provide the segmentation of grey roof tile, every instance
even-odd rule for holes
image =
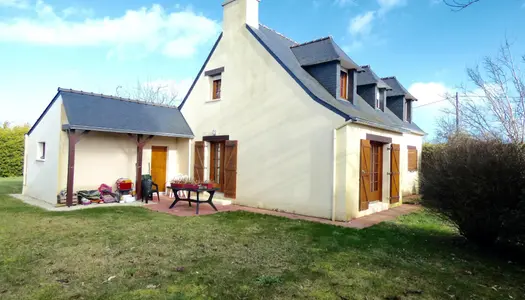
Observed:
[[[386,77],[381,79],[393,89],[389,91],[387,91],[387,97],[398,96],[405,96],[406,99],[417,101],[417,98],[416,98],[408,92],[404,86],[400,83],[396,77]]]
[[[355,69],[360,70],[360,68],[335,42],[332,37],[326,37],[320,39],[301,44],[296,44],[291,46],[292,51],[301,65],[302,66],[309,66],[332,61],[341,61],[344,67],[351,69]]]
[[[411,131],[420,134],[425,134],[417,125],[404,122],[387,109],[385,112],[376,109],[372,107],[363,99],[358,95],[354,105],[348,101],[340,100],[335,98],[312,76],[304,69],[292,49],[296,48],[297,43],[287,38],[273,30],[263,25],[258,28],[247,27],[263,45],[267,47],[278,60],[305,89],[314,99],[338,114],[343,115],[361,122],[396,131],[404,132]]]
[[[111,96],[83,92],[59,88],[59,93],[62,98],[63,103],[69,124],[66,127],[73,129],[139,134],[176,137],[193,137],[193,133],[188,124],[180,112],[176,107],[172,107],[152,104]]]
[[[378,88],[392,89],[389,85],[384,82],[380,77],[376,75],[374,71],[369,67],[371,66],[362,66],[362,72],[358,72],[357,77],[357,85],[359,86],[373,84],[377,84]]]

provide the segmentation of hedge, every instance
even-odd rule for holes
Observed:
[[[427,207],[440,213],[455,223],[461,234],[469,240],[483,246],[495,245],[516,246],[523,251],[525,240],[525,146],[518,144],[510,144],[497,141],[481,141],[466,137],[458,137],[450,140],[447,144],[424,146],[421,171],[421,190],[423,197],[422,204]]]
[[[29,131],[29,126],[19,126],[9,127],[6,122],[3,127],[0,127],[0,177],[11,177],[22,176],[23,172],[24,148],[24,135]]]

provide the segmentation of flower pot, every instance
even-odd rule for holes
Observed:
[[[198,185],[196,184],[184,184],[184,188],[189,189],[198,189]]]

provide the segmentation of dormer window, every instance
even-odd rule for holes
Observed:
[[[376,88],[375,106],[376,109],[381,109],[381,92]]]
[[[412,122],[412,101],[408,100],[405,100],[405,120],[403,121],[410,123]]]
[[[348,73],[342,70],[340,72],[340,98],[347,100],[348,100]]]

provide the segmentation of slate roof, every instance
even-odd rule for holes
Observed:
[[[263,25],[256,28],[247,25],[247,28],[254,36],[286,70],[290,75],[314,100],[348,120],[353,119],[354,121],[376,127],[399,132],[414,132],[418,134],[425,134],[415,123],[410,124],[401,120],[387,108],[383,111],[374,108],[358,95],[355,101],[355,105],[345,100],[339,100],[335,98],[312,76],[303,68],[301,63],[294,53],[293,49],[299,44],[279,33]]]
[[[391,87],[392,87],[392,90],[388,91],[387,92],[387,97],[398,96],[405,96],[406,99],[411,100],[417,101],[417,98],[416,98],[407,91],[402,84],[398,81],[396,77],[386,77],[381,79],[386,83]]]
[[[331,36],[301,44],[296,44],[291,46],[292,51],[301,65],[302,67],[333,61],[340,61],[343,66],[349,69],[355,69],[360,71],[361,69],[335,42]]]
[[[357,74],[357,85],[360,86],[372,84],[377,84],[378,89],[379,88],[383,88],[391,90],[392,88],[387,84],[378,76],[375,73],[367,64],[367,66],[363,66],[361,67],[363,71],[358,73]]]
[[[35,124],[28,134],[30,134],[33,129],[60,95],[61,96],[68,123],[62,127],[65,129],[73,129],[135,134],[139,134],[160,136],[193,138],[193,133],[188,124],[178,109],[174,107],[146,103],[128,99],[67,89],[59,88],[57,94],[46,110]]]

